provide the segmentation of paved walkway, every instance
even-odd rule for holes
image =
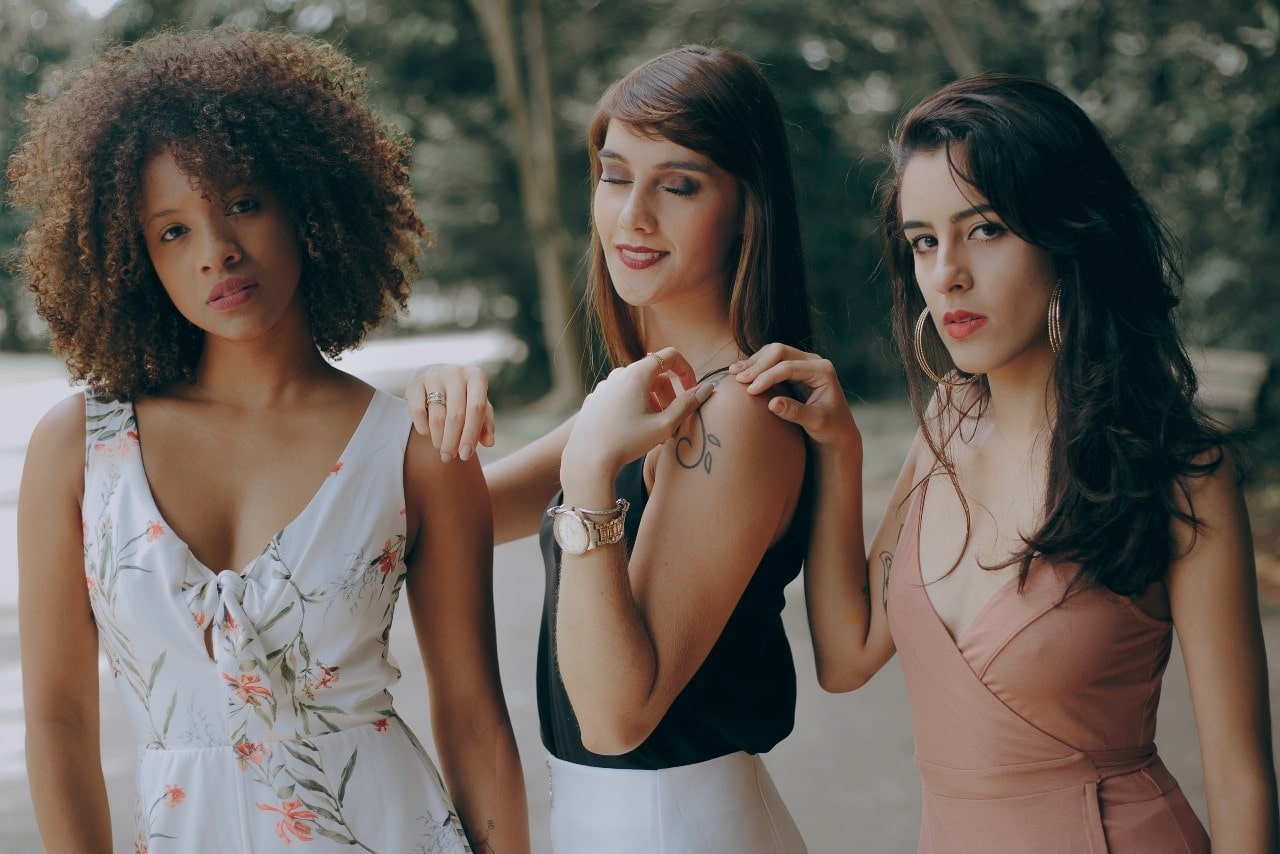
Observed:
[[[912,761],[912,742],[904,683],[896,659],[859,692],[831,696],[817,688],[799,584],[791,585],[784,617],[796,657],[800,689],[795,733],[765,759],[813,854],[856,852],[887,854],[914,850],[920,806],[919,786]],[[67,391],[60,383],[30,383],[35,376],[53,376],[47,363],[21,371],[0,361],[0,479],[0,851],[40,852],[23,771],[20,681],[18,669],[14,524],[17,475],[26,432],[48,406]],[[537,542],[531,538],[499,547],[495,552],[496,606],[504,685],[525,767],[536,852],[546,852],[547,781],[536,724],[534,667],[542,578]],[[1165,679],[1158,737],[1161,752],[1202,818],[1205,814],[1198,750],[1184,670],[1176,648]],[[101,678],[103,760],[111,798],[116,852],[131,851],[133,746],[111,678]],[[868,447],[869,508],[879,507],[912,435],[910,417],[899,407],[875,405],[857,408]],[[404,673],[396,703],[404,717],[429,743],[429,713],[425,683],[408,615],[402,607],[391,636],[391,647]],[[1271,670],[1272,707],[1280,709],[1280,613],[1263,618]],[[541,425],[526,421],[499,431],[500,438],[514,446]]]

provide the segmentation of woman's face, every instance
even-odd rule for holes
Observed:
[[[304,317],[299,289],[302,266],[300,248],[291,222],[279,199],[266,187],[254,185],[235,187],[225,193],[204,195],[179,168],[171,153],[165,152],[151,158],[144,170],[141,200],[141,223],[150,260],[168,296],[183,316],[206,333],[234,339],[251,339],[277,330],[282,319],[295,320]]]
[[[1014,235],[977,189],[965,183],[952,169],[945,150],[914,154],[905,168],[900,179],[900,209],[903,233],[913,251],[915,275],[933,323],[957,366],[967,373],[992,375],[1004,371],[1047,371],[1052,362],[1047,329],[1048,306],[1056,275],[1050,253]],[[963,165],[965,152],[953,148],[953,157]]]
[[[738,181],[703,155],[662,138],[641,136],[625,125],[612,121],[598,155],[602,174],[594,193],[593,220],[617,295],[632,306],[643,307],[708,300],[725,302],[736,261],[736,243],[742,231],[742,198]]]

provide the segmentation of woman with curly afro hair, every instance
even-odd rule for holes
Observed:
[[[411,851],[528,850],[524,784],[497,671],[491,589],[491,518],[486,484],[475,461],[447,466],[412,429],[407,405],[335,368],[327,359],[357,345],[406,295],[424,230],[408,187],[408,141],[370,111],[363,72],[332,46],[287,33],[218,31],[164,35],[112,50],[31,107],[29,133],[10,164],[13,203],[34,215],[18,261],[71,375],[89,386],[46,415],[29,445],[19,502],[20,609],[29,778],[41,833],[50,851],[99,850],[111,844],[110,820],[99,752],[98,648],[101,643],[138,740],[136,846],[139,851],[270,851],[307,841],[309,850]],[[399,676],[386,647],[395,603],[405,583],[431,690],[433,728],[444,779],[395,711],[389,689]]]

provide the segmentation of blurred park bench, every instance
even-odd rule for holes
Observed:
[[[1214,416],[1236,431],[1251,428],[1257,418],[1261,393],[1270,373],[1270,359],[1265,353],[1251,351],[1239,351],[1211,348],[1193,349],[1190,353],[1199,381],[1199,398],[1202,405]]]

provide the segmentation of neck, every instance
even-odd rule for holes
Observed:
[[[1017,368],[1012,367],[996,374],[989,374],[987,378],[990,391],[990,405],[985,417],[992,419],[996,429],[1005,436],[1024,435],[1037,435],[1051,427],[1055,414],[1056,401],[1052,370],[1052,355],[1046,360],[1037,359],[1035,364]]]
[[[722,311],[713,316],[694,317],[690,316],[668,317],[657,317],[655,312],[646,312],[644,319],[644,330],[643,342],[646,349],[652,351],[668,346],[675,347],[685,358],[699,377],[708,371],[731,364],[742,356],[736,344],[732,327],[728,320],[727,312]]]
[[[261,409],[297,401],[336,371],[324,358],[316,347],[308,331],[305,335],[270,335],[249,341],[235,341],[207,336],[196,371],[196,383],[192,386],[183,385],[172,390],[177,395],[252,409]]]

